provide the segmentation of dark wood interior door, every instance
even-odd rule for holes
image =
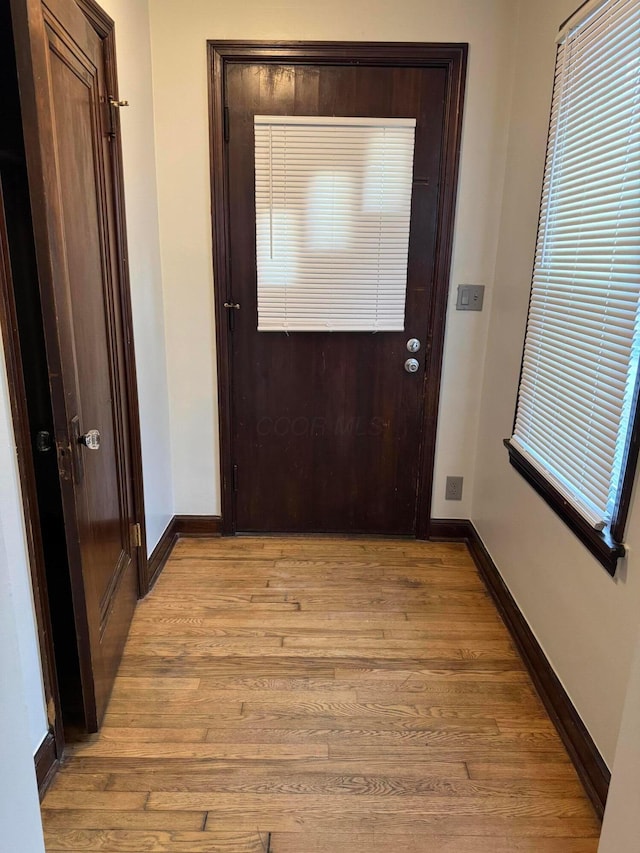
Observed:
[[[106,60],[103,42],[74,0],[15,0],[13,10],[37,258],[53,414],[86,726],[95,731],[105,711],[137,598],[138,574],[132,477],[131,426],[127,413],[127,376],[115,197],[109,97],[105,76]]]
[[[377,534],[411,534],[415,532],[425,400],[430,379],[425,374],[425,364],[432,342],[429,337],[436,270],[436,247],[444,145],[447,74],[445,67],[377,67],[362,65],[286,65],[240,62],[228,65],[224,81],[228,114],[228,223],[231,289],[229,298],[241,307],[231,313],[232,445],[237,531],[354,532]],[[414,165],[405,330],[401,332],[299,332],[257,332],[254,118],[255,114],[397,118],[417,119]],[[419,371],[410,375],[404,368],[411,337],[420,340]]]

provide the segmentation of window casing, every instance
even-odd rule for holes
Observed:
[[[624,549],[622,544],[638,450],[638,382],[640,355],[640,0],[603,0],[588,3],[560,34],[533,281],[514,430],[507,444],[513,464],[568,523],[612,574]]]

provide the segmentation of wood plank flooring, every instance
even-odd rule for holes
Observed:
[[[333,538],[240,538],[179,541],[152,595],[139,605],[102,732],[76,745],[42,804],[47,850],[112,853],[461,853],[595,853],[600,827],[560,741],[541,704],[464,546],[410,541]]]

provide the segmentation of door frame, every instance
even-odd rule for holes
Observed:
[[[9,248],[0,230],[0,325],[2,329],[22,500],[46,702],[49,731],[35,757],[38,784],[41,798],[54,777],[65,747],[61,702],[58,687],[42,536],[39,516],[33,456],[33,444],[27,411],[27,402],[9,257]],[[113,186],[121,297],[119,302],[124,340],[124,363],[126,378],[123,401],[129,423],[130,461],[132,478],[133,512],[141,532],[141,546],[134,549],[138,582],[138,597],[142,598],[149,590],[139,405],[133,331],[124,198],[124,175],[119,118],[115,110],[115,137],[112,141]],[[94,0],[74,0],[105,46],[105,77],[112,96],[118,99],[114,22]],[[32,173],[29,177],[29,189],[33,218],[34,244],[47,247],[48,241],[42,217],[38,215],[47,186],[41,173],[35,181]],[[22,126],[25,136],[39,131],[35,115],[35,88],[28,68],[21,85]],[[21,17],[22,31],[26,33],[27,3],[23,0],[11,0],[12,15]],[[49,287],[48,272],[38,265],[38,277]],[[43,324],[55,320],[43,316]]]
[[[214,293],[216,326],[223,533],[230,536],[236,533],[233,469],[233,430],[231,337],[228,312],[223,303],[234,301],[231,286],[229,224],[229,189],[226,146],[227,122],[225,75],[227,66],[236,63],[327,65],[365,65],[383,67],[444,68],[447,74],[441,190],[439,197],[434,282],[425,349],[425,371],[424,406],[418,480],[416,538],[427,539],[431,532],[431,506],[443,354],[458,181],[468,46],[464,43],[311,42],[208,40],[208,60]]]
[[[39,787],[45,789],[52,773],[62,756],[64,748],[64,734],[54,650],[42,537],[39,513],[32,437],[30,428],[15,301],[1,179],[0,180],[0,322],[15,443],[23,513],[24,517],[27,551],[37,630],[47,717],[48,732],[35,756],[36,774]]]

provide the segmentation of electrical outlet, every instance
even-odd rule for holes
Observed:
[[[459,476],[449,476],[446,480],[445,500],[452,501],[462,501],[463,483],[463,477]]]

